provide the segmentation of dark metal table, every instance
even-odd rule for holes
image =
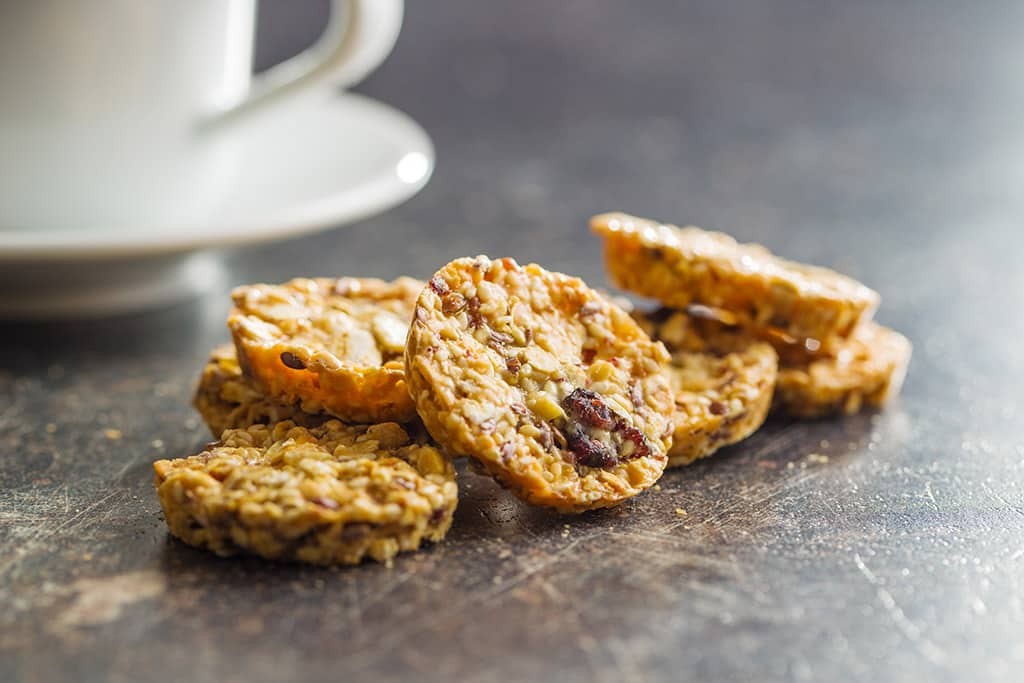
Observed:
[[[455,525],[446,543],[398,560],[392,570],[374,564],[338,571],[211,557],[168,538],[151,484],[151,461],[191,452],[208,438],[187,404],[206,350],[224,339],[224,295],[157,313],[108,321],[0,326],[0,680],[228,681],[453,679],[946,681],[1021,680],[1024,657],[1024,325],[1024,231],[1024,4],[1017,2],[642,2],[474,2],[410,3],[405,33],[392,59],[360,90],[405,108],[431,131],[440,153],[436,176],[421,196],[384,216],[319,236],[226,255],[232,284],[307,274],[425,275],[453,256],[482,253],[532,260],[603,283],[598,246],[583,227],[589,213],[613,208],[724,229],[792,256],[839,267],[882,291],[880,319],[910,334],[917,349],[902,401],[884,414],[810,423],[779,422],[708,462],[666,474],[659,488],[615,510],[567,518],[524,507],[486,480],[464,471]]]

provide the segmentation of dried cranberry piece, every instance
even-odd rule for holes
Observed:
[[[585,432],[577,428],[568,437],[567,441],[568,449],[575,458],[575,464],[597,468],[612,468],[619,462],[615,453],[607,446],[601,442],[588,436]]]
[[[469,327],[473,329],[481,327],[483,324],[483,320],[480,311],[480,300],[476,295],[466,300],[467,315]]]
[[[437,295],[442,296],[446,294],[450,291],[449,288],[445,282],[440,276],[435,274],[429,281],[429,286]]]
[[[617,425],[609,408],[602,398],[594,392],[583,388],[575,388],[563,401],[563,408],[577,421],[589,427],[610,430]]]
[[[456,292],[445,294],[442,299],[442,312],[446,315],[452,315],[462,310],[466,307],[466,300],[462,295]]]
[[[621,425],[619,430],[624,441],[631,441],[635,446],[633,452],[624,458],[628,460],[650,456],[650,446],[644,436],[637,428],[625,425]]]

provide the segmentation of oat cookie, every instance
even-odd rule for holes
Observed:
[[[367,557],[387,562],[399,552],[417,549],[423,540],[440,541],[450,526],[457,501],[456,473],[450,461],[432,446],[412,442],[408,434],[396,422],[352,427],[333,420],[308,430],[289,421],[224,432],[222,439],[192,457],[154,462],[155,482],[170,532],[188,544],[207,549],[219,555],[254,554],[268,559],[323,564],[355,564]]]
[[[771,405],[778,364],[777,356],[771,346],[720,326],[713,328],[679,311],[660,309],[649,314],[634,312],[634,316],[651,337],[664,342],[673,356],[668,372],[676,402],[674,442],[669,453],[669,466],[681,466],[710,455],[722,447],[736,443],[748,437],[764,423]]]
[[[779,370],[773,406],[776,411],[795,417],[808,418],[842,414],[854,414],[866,407],[881,407],[900,392],[912,352],[911,342],[900,333],[870,321],[857,329],[849,339],[836,346],[836,350],[825,355],[809,355],[801,362],[788,357]]]
[[[406,348],[406,373],[419,413],[431,435],[451,453],[470,455],[498,480],[528,502],[570,512],[615,505],[651,486],[662,474],[671,442],[673,401],[663,369],[669,358],[663,346],[652,341],[627,314],[576,278],[547,271],[536,265],[521,266],[511,259],[492,260],[484,257],[456,259],[437,272],[419,297]]]
[[[193,400],[194,406],[210,429],[215,438],[219,438],[224,430],[244,428],[256,424],[271,424],[285,420],[291,420],[300,426],[311,427],[321,424],[331,417],[321,413],[311,413],[303,411],[300,405],[280,403],[269,399],[252,379],[248,378],[241,372],[234,347],[227,345],[213,350],[200,378]]]
[[[405,382],[402,357],[408,325],[416,298],[425,283],[404,277],[391,282],[375,279],[346,278],[332,279],[296,279],[282,285],[256,285],[240,287],[233,292],[235,306],[228,319],[242,370],[254,379],[271,399],[288,404],[301,403],[308,412],[326,412],[349,422],[410,421],[416,414]]]
[[[774,348],[779,358],[779,365],[790,365],[808,362],[814,359],[834,355],[848,340],[840,337],[834,337],[821,340],[810,338],[799,340],[778,329],[769,327],[747,327],[742,330],[742,334],[754,339],[768,343]],[[707,334],[716,334],[716,330],[726,330],[730,334],[739,334],[737,317],[725,311],[700,305],[690,305],[684,311],[692,319],[690,324],[697,327]]]
[[[871,318],[879,302],[879,294],[854,280],[828,269],[796,263],[779,258],[760,245],[738,243],[730,236],[693,227],[680,228],[619,213],[597,215],[591,219],[591,229],[605,239],[605,259],[612,279],[623,289],[659,300],[664,305],[680,310],[694,303],[729,311],[740,325],[775,328],[797,339],[823,339],[848,336],[858,324]]]

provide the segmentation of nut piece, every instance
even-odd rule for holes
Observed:
[[[793,417],[813,418],[831,415],[854,414],[865,408],[879,408],[899,394],[912,354],[912,343],[902,334],[870,321],[857,329],[851,338],[835,345],[828,354],[809,355],[802,361],[788,359],[779,369],[773,410]]]
[[[410,421],[416,414],[406,386],[402,364],[404,341],[416,297],[426,283],[404,277],[391,282],[374,279],[347,278],[331,279],[296,279],[282,285],[253,285],[236,288],[232,294],[235,306],[228,320],[242,369],[270,399],[285,404],[300,404],[308,412],[325,412],[349,422]]]
[[[716,324],[694,319],[682,312],[662,309],[649,313],[634,312],[633,316],[652,337],[664,342],[672,354],[671,366],[668,371],[676,403],[675,428],[672,448],[669,452],[669,467],[681,466],[712,454],[722,447],[739,442],[754,433],[764,422],[769,412],[776,380],[778,358],[771,346]]]
[[[321,413],[303,411],[301,405],[280,403],[269,399],[253,380],[242,374],[233,346],[227,345],[213,350],[200,378],[193,400],[193,405],[200,414],[215,438],[219,438],[224,430],[244,428],[256,424],[271,424],[285,420],[290,420],[301,426],[310,427],[320,425],[331,417]]]
[[[399,424],[385,423],[367,426],[348,426],[334,420],[308,430],[289,421],[224,432],[221,440],[192,457],[154,462],[155,483],[170,532],[184,542],[224,556],[245,553],[270,559],[320,564],[355,564],[367,557],[387,562],[399,552],[417,549],[423,540],[441,541],[450,526],[457,501],[456,475],[452,463],[431,446],[413,442]]]
[[[825,268],[815,267],[781,259],[759,245],[738,243],[730,236],[693,227],[681,228],[619,213],[596,215],[591,220],[591,229],[604,238],[606,264],[613,280],[623,289],[659,300],[664,305],[679,309],[696,304],[724,310],[735,317],[735,322],[745,327],[772,327],[796,339],[824,339],[849,336],[859,324],[870,319],[879,303],[879,295],[857,281]]]
[[[662,345],[652,342],[627,314],[576,278],[549,272],[536,265],[521,266],[511,259],[490,260],[484,256],[454,260],[437,272],[418,300],[406,350],[406,375],[419,413],[431,435],[451,453],[469,455],[499,481],[528,502],[570,512],[615,505],[654,484],[664,468],[671,443],[673,401],[664,372],[669,356]]]

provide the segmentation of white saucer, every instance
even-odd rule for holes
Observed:
[[[85,228],[67,229],[27,225],[0,225],[0,317],[23,318],[109,314],[160,305],[194,295],[219,283],[219,262],[204,249],[277,239],[337,226],[371,216],[404,201],[424,186],[433,170],[434,152],[428,136],[413,120],[393,108],[362,96],[347,94],[332,97],[304,99],[241,123],[218,138],[218,153],[231,160],[230,171],[221,178],[214,199],[186,218],[154,215],[150,224],[84,223]]]

